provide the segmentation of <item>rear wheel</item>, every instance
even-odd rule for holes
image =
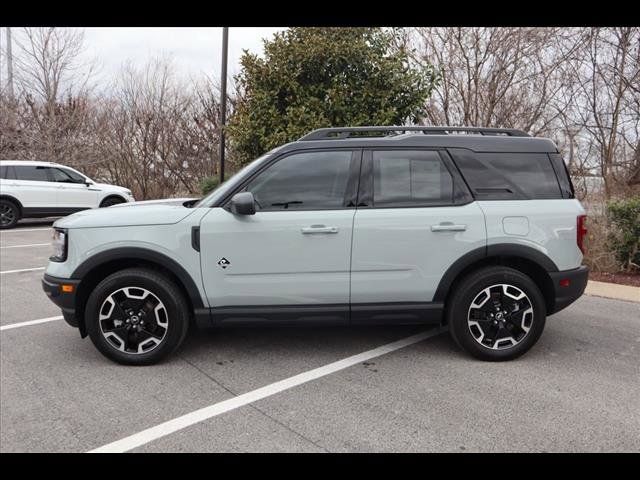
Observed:
[[[493,361],[509,360],[524,354],[536,343],[544,328],[546,313],[544,298],[535,283],[523,273],[509,267],[487,267],[470,274],[459,283],[449,302],[447,317],[452,337],[460,347],[478,359]]]
[[[99,283],[89,297],[85,312],[85,324],[90,338],[99,351],[112,360],[122,364],[141,365],[156,363],[179,347],[186,335],[189,322],[188,306],[179,288],[170,280],[160,273],[146,269],[131,268],[117,272],[109,276]]]
[[[15,227],[15,226],[20,218],[20,214],[18,206],[13,202],[9,200],[3,199],[0,202],[0,229],[7,229]]]

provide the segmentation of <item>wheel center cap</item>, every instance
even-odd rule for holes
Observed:
[[[134,325],[138,323],[139,319],[139,317],[134,315],[134,316],[131,317],[131,321]]]
[[[503,316],[503,313],[501,312],[497,312],[495,316],[497,320],[502,320]]]

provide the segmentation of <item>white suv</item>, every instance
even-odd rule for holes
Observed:
[[[32,161],[0,161],[0,229],[13,228],[20,218],[38,218],[54,216],[62,216],[85,209],[110,206],[115,204],[134,201],[131,191],[123,187],[95,182],[85,175],[72,168],[55,163]]]
[[[528,351],[542,334],[546,317],[568,306],[584,292],[589,271],[582,265],[585,211],[574,195],[567,169],[553,142],[514,130],[440,127],[362,127],[318,130],[258,158],[203,199],[176,204],[129,204],[75,214],[55,222],[54,252],[43,279],[43,289],[61,309],[67,322],[89,337],[101,352],[118,363],[151,364],[178,348],[192,319],[201,327],[270,322],[315,324],[447,324],[456,343],[473,355],[484,360],[508,360]]]

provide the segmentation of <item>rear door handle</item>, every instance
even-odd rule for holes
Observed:
[[[339,228],[335,227],[328,227],[324,225],[312,225],[309,227],[305,227],[300,230],[304,234],[334,234],[338,233]]]
[[[439,224],[431,226],[431,231],[434,232],[462,231],[465,231],[467,227],[465,224],[454,224],[451,222],[443,222]]]

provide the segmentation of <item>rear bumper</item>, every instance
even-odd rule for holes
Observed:
[[[81,280],[65,279],[55,277],[45,274],[42,280],[42,287],[49,299],[61,309],[65,320],[70,325],[77,328],[79,326],[75,314],[76,296],[77,286]],[[73,286],[73,292],[62,292],[62,284]]]
[[[556,272],[548,272],[553,283],[555,296],[554,308],[549,314],[556,313],[570,305],[582,295],[587,285],[589,271],[588,267],[583,265],[576,269]]]

